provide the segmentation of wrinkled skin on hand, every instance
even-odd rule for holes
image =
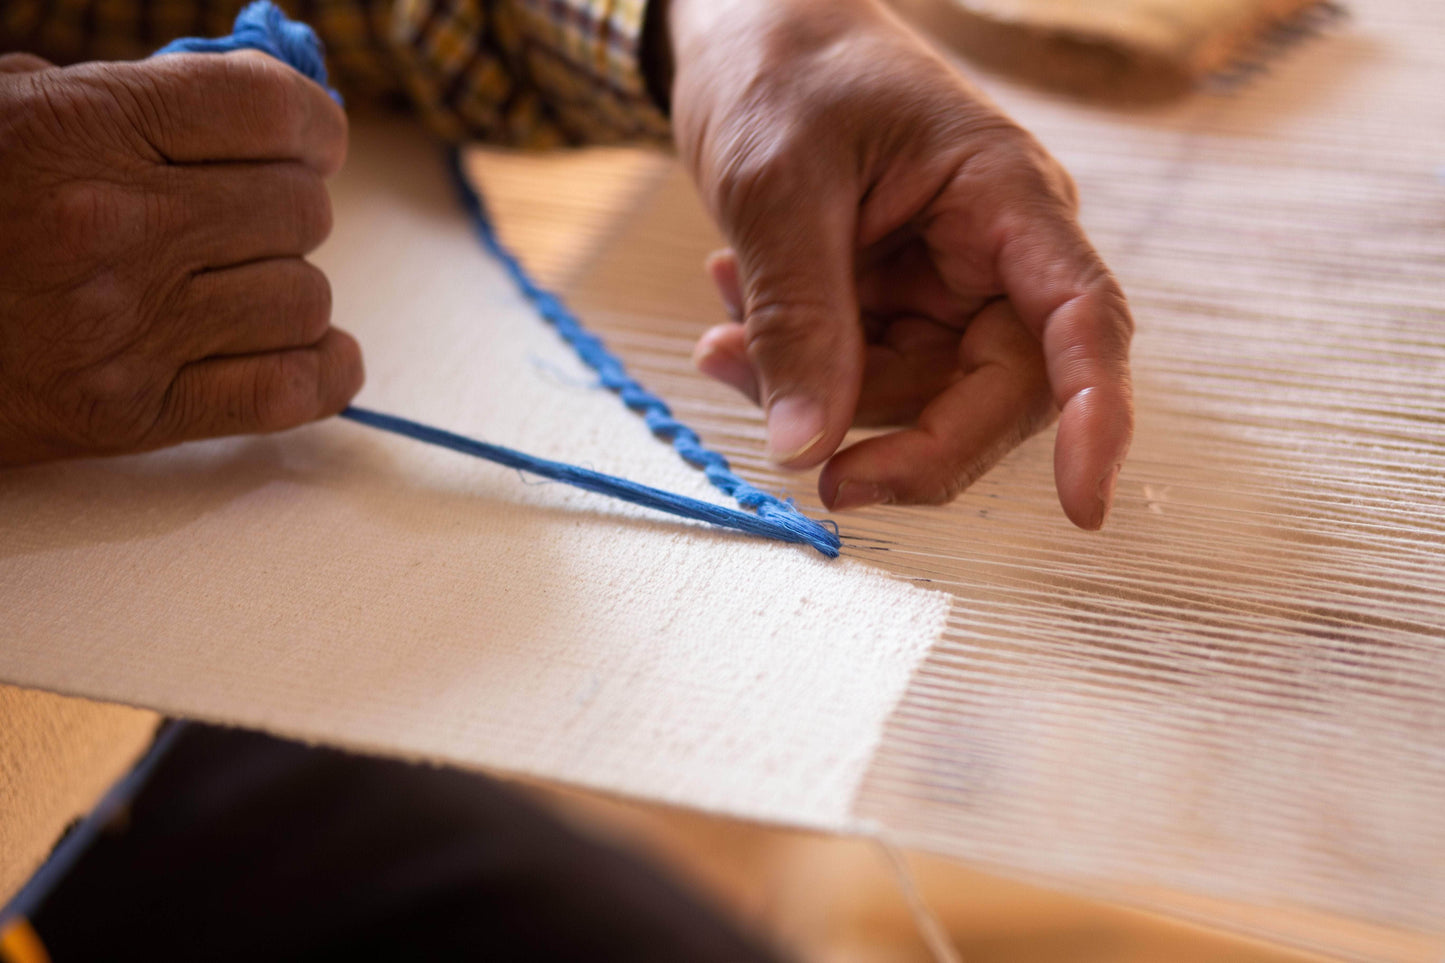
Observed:
[[[27,54],[0,58],[0,466],[78,455],[140,451],[201,437],[285,429],[338,412],[359,389],[363,376],[359,349],[353,338],[330,326],[330,290],[324,274],[303,259],[329,233],[331,217],[324,179],[341,167],[346,147],[346,117],[318,85],[259,52],[167,56],[136,63],[93,63],[60,69]]]
[[[1127,354],[1133,327],[1123,294],[1077,225],[1075,189],[1069,177],[1035,140],[1002,114],[874,0],[669,0],[667,29],[675,65],[671,88],[677,144],[731,246],[708,265],[735,321],[707,332],[694,353],[699,368],[750,396],[767,410],[770,453],[781,464],[800,469],[824,463],[819,495],[833,509],[876,503],[942,503],[950,500],[1017,444],[1059,416],[1054,465],[1059,498],[1069,519],[1084,529],[1102,526],[1133,429]],[[853,425],[900,425],[900,429],[838,450]]]

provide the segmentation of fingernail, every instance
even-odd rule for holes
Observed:
[[[892,492],[874,483],[845,480],[839,484],[832,501],[831,510],[839,511],[886,503],[892,501]]]
[[[1112,507],[1118,476],[1122,465],[1116,464],[1101,479],[1098,486],[1098,492],[1100,507],[1098,527],[1102,527],[1108,516]]]
[[[825,433],[825,418],[822,406],[811,399],[795,396],[783,398],[773,403],[769,410],[767,419],[768,433],[768,453],[771,460],[780,464],[787,464],[803,456],[822,440]]]

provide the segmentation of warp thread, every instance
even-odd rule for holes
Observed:
[[[902,850],[889,839],[881,828],[875,829],[874,839],[894,875],[895,880],[908,908],[916,929],[936,963],[964,963],[963,958],[955,947],[947,929],[928,905],[921,892]]]
[[[559,297],[538,285],[497,235],[481,198],[465,174],[460,149],[449,151],[449,166],[463,205],[483,246],[506,270],[515,285],[583,361],[598,373],[600,384],[618,395],[630,409],[642,415],[653,435],[669,442],[685,461],[702,470],[712,485],[752,512],[739,511],[674,494],[576,466],[544,459],[391,415],[350,406],[340,414],[354,422],[483,459],[656,510],[786,542],[810,545],[829,558],[838,557],[841,541],[836,529],[805,516],[792,504],[755,487],[734,473],[725,457],[705,447],[697,433],[677,419],[665,403],[634,380],[619,359],[571,313]],[[269,0],[256,0],[238,14],[232,35],[218,39],[182,38],[164,46],[158,54],[193,52],[222,53],[245,49],[263,51],[297,69],[324,87],[340,104],[340,94],[329,86],[321,40],[308,25],[290,20]]]

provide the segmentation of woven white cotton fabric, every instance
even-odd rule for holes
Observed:
[[[150,455],[45,466],[0,474],[0,679],[353,748],[542,778],[739,815],[823,829],[847,829],[848,809],[886,718],[944,622],[949,600],[859,565],[662,516],[338,420],[278,436],[215,441]],[[354,129],[351,158],[334,186],[337,232],[317,258],[335,287],[335,321],[360,337],[370,377],[359,404],[722,504],[724,499],[590,376],[478,247],[448,185],[440,154],[412,128],[382,124]]]

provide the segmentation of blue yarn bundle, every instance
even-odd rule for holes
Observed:
[[[725,457],[705,447],[697,433],[678,420],[660,398],[643,388],[597,336],[588,331],[557,296],[538,285],[497,236],[481,198],[465,175],[459,150],[449,152],[450,167],[461,201],[482,244],[503,266],[517,287],[585,363],[597,371],[601,385],[616,393],[629,408],[641,415],[654,435],[669,442],[684,460],[703,471],[711,484],[753,512],[740,511],[681,496],[580,467],[544,459],[395,416],[352,406],[340,414],[355,422],[660,511],[772,539],[810,545],[829,558],[838,556],[841,542],[836,530],[803,515],[796,507],[752,485],[734,473]],[[340,103],[340,95],[328,86],[321,42],[309,26],[289,20],[270,0],[256,0],[239,13],[232,36],[212,40],[191,38],[171,42],[157,53],[205,52],[220,53],[243,49],[262,50],[299,70],[324,87]]]
[[[340,94],[330,87],[324,60],[324,47],[319,38],[309,25],[291,20],[271,0],[255,0],[240,11],[235,20],[232,35],[220,38],[182,38],[175,40],[156,51],[157,55],[180,53],[226,53],[246,49],[261,51],[282,61],[318,83],[340,104]]]

